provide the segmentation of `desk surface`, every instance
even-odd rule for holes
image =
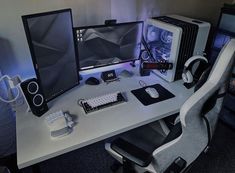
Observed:
[[[122,77],[119,82],[113,82],[109,84],[103,83],[97,86],[89,86],[84,84],[84,81],[78,86],[67,92],[49,103],[49,111],[41,117],[36,117],[31,113],[26,113],[26,104],[17,108],[16,121],[17,143],[17,163],[19,168],[23,168],[74,150],[132,129],[160,119],[167,116],[178,112],[181,106],[192,93],[192,89],[188,90],[183,86],[182,81],[178,81],[171,83],[166,82],[153,74],[150,76],[140,78],[139,74],[129,78]],[[51,139],[49,130],[45,121],[45,116],[58,110],[69,111],[71,115],[75,115],[77,124],[70,135],[57,139]],[[89,98],[116,91],[125,92],[128,102],[110,107],[87,115],[80,106],[77,105],[78,99],[85,98]],[[140,88],[139,80],[143,80],[148,85],[159,83],[175,95],[177,97],[148,106],[142,105],[138,100],[130,91],[134,89]]]

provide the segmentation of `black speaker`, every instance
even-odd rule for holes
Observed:
[[[48,111],[48,107],[46,102],[44,98],[45,98],[41,90],[38,82],[37,79],[33,78],[25,81],[20,84],[22,90],[26,100],[33,114],[37,116],[41,116],[46,112]]]

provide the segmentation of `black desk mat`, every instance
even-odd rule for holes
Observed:
[[[148,86],[134,90],[131,91],[142,104],[146,106],[159,102],[175,97],[175,95],[170,92],[162,86],[160,84],[156,84],[154,85]],[[144,90],[148,87],[151,87],[155,88],[158,92],[159,93],[159,97],[158,98],[154,98],[150,97],[148,93]]]

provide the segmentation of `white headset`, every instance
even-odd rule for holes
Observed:
[[[196,56],[193,56],[186,61],[184,65],[183,73],[182,74],[182,78],[185,83],[192,83],[194,79],[193,78],[192,70],[193,66],[196,62],[200,62],[199,61],[207,64],[208,62],[208,61],[205,57],[198,55],[194,55]]]

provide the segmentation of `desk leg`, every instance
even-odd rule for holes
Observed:
[[[40,166],[39,164],[36,164],[32,166],[32,172],[35,173],[41,173]]]

